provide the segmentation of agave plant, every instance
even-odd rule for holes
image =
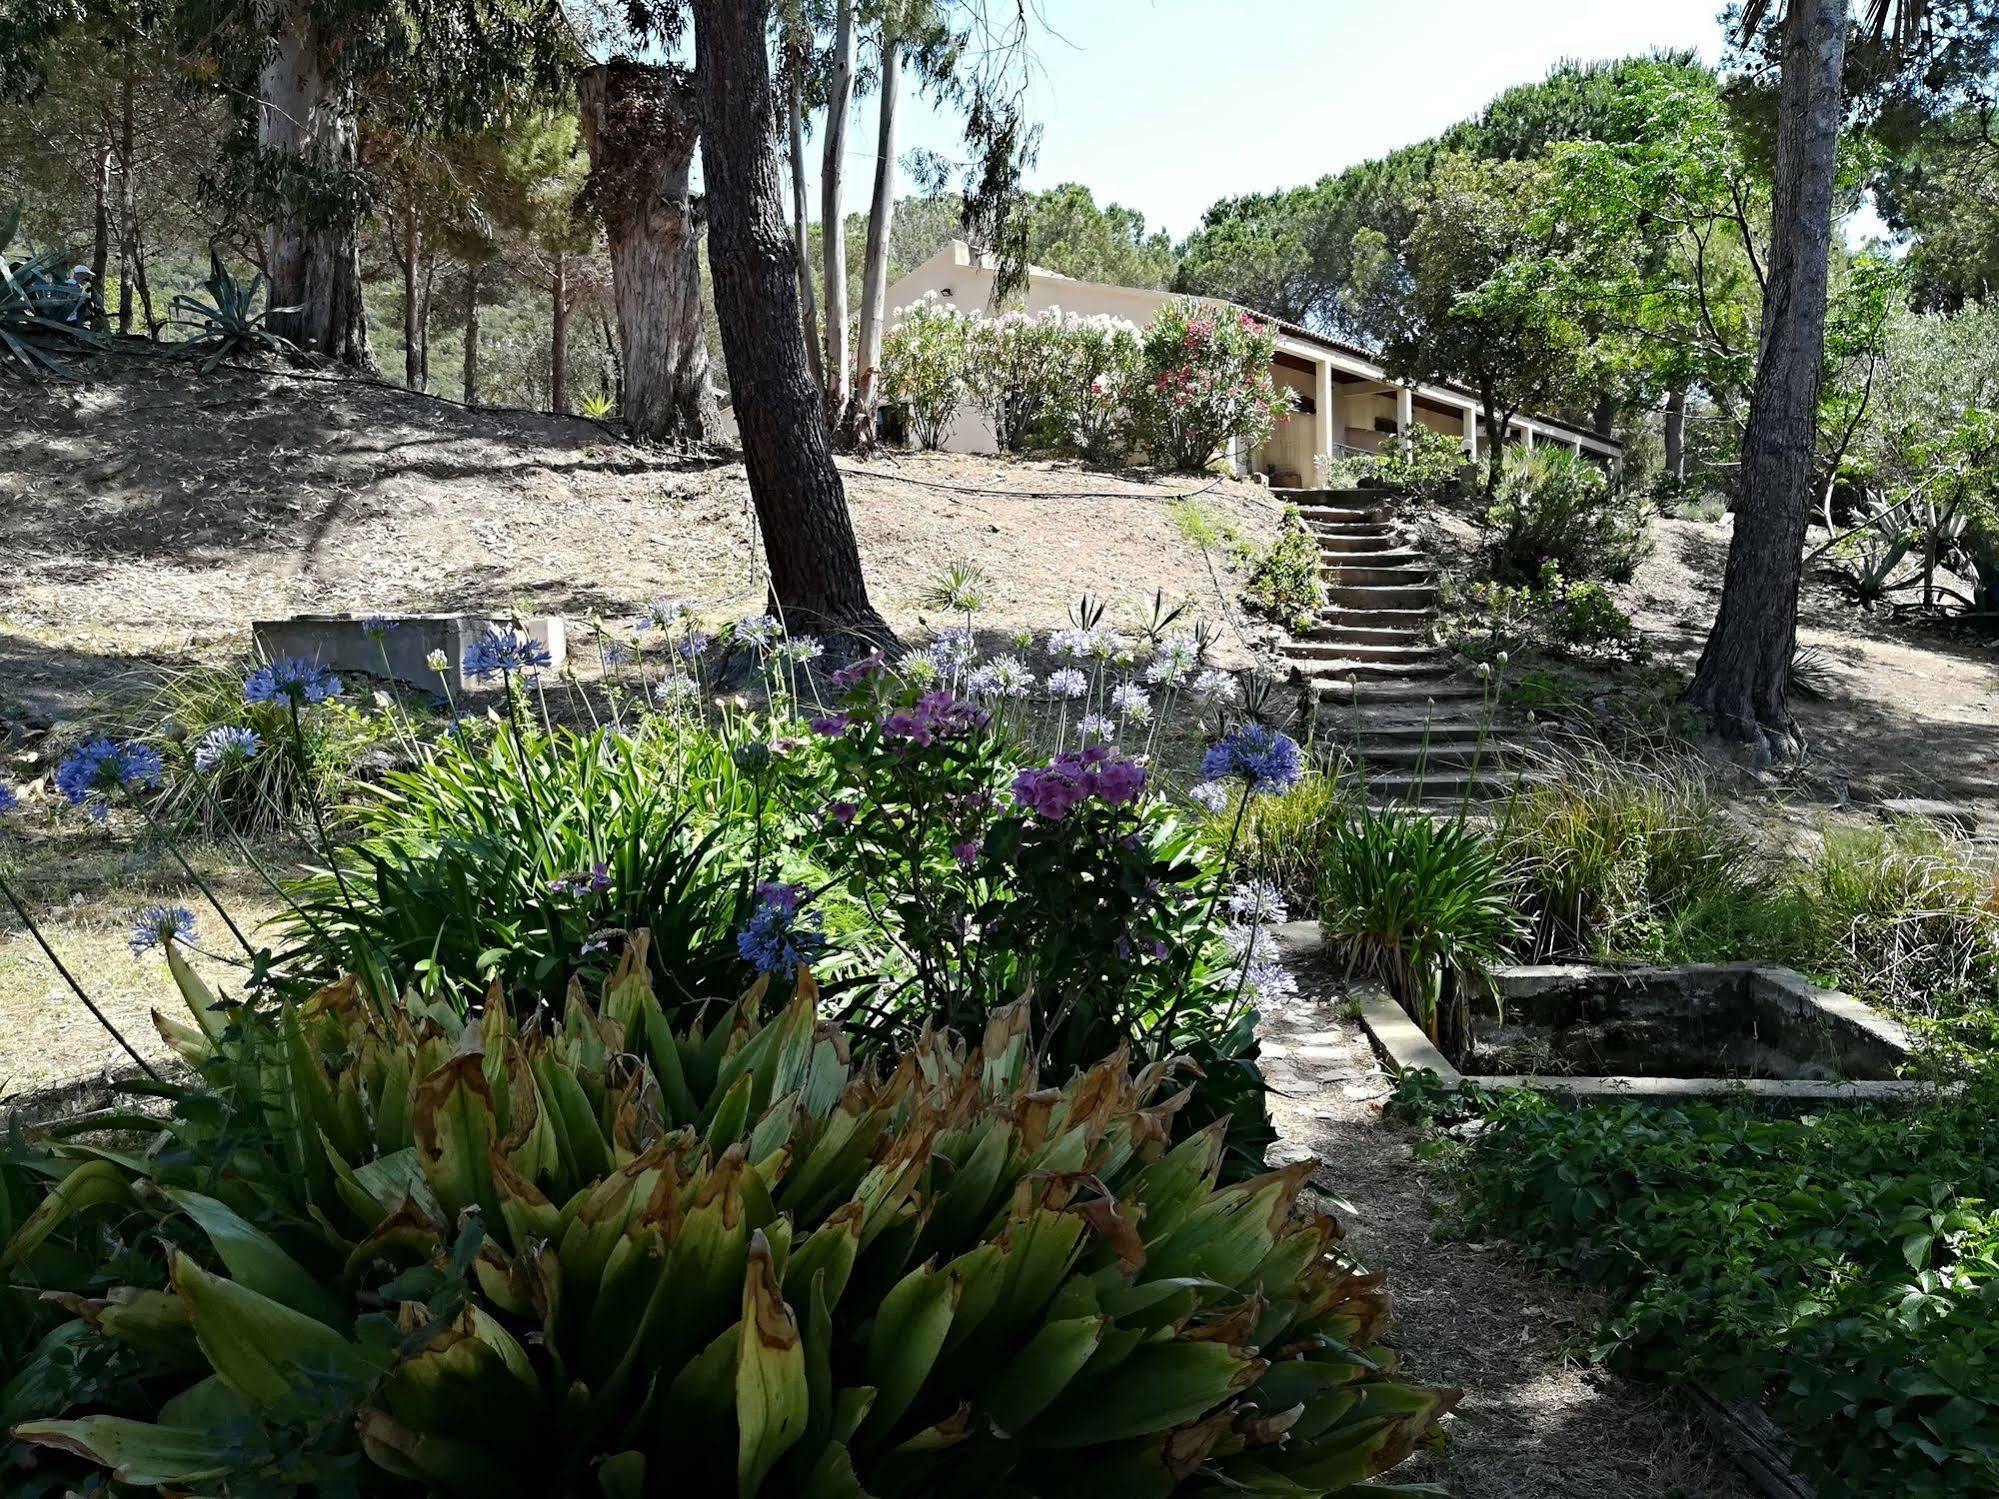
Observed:
[[[1121,1054],[1057,1087],[1036,1078],[1024,1006],[994,1014],[978,1050],[929,1032],[883,1077],[854,1069],[839,1032],[820,1023],[810,978],[766,1020],[763,987],[688,1029],[674,1030],[647,980],[646,934],[636,933],[595,1006],[572,994],[559,1029],[521,1028],[497,994],[478,1017],[371,1000],[352,979],[265,1014],[218,1000],[168,947],[191,1017],[161,1027],[203,1075],[150,1145],[54,1147],[51,1189],[0,1250],[9,1281],[38,1281],[68,1313],[0,1395],[17,1441],[108,1467],[118,1482],[208,1494],[300,1492],[635,1496],[654,1493],[919,1496],[1410,1493],[1368,1485],[1430,1434],[1452,1396],[1399,1381],[1377,1343],[1389,1306],[1380,1282],[1339,1254],[1337,1224],[1300,1203],[1309,1163],[1217,1191],[1219,1129],[1171,1141],[1173,1066],[1130,1072]],[[158,1273],[116,1285],[78,1275],[89,1262]]]
[[[65,353],[106,348],[109,340],[92,330],[65,320],[76,300],[52,296],[52,289],[69,284],[66,257],[55,251],[36,252],[10,267],[3,256],[18,227],[21,213],[17,207],[0,222],[0,369],[30,378],[55,377],[75,380],[79,375],[60,357]]]
[[[1327,845],[1321,885],[1323,931],[1329,943],[1347,958],[1350,969],[1382,979],[1448,1058],[1468,1058],[1473,1047],[1472,992],[1488,982],[1487,971],[1524,932],[1509,881],[1487,838],[1461,819],[1437,819],[1415,810],[1361,808],[1333,831]]]
[[[296,345],[267,329],[267,320],[272,312],[295,313],[299,307],[257,310],[256,301],[265,281],[261,272],[253,274],[247,287],[239,285],[215,249],[211,248],[211,271],[203,284],[208,300],[184,293],[172,299],[170,324],[195,329],[192,336],[176,345],[176,352],[202,361],[201,374],[210,375],[223,361],[248,354],[295,353]]]

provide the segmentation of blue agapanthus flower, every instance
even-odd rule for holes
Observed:
[[[0,817],[16,811],[19,805],[19,798],[13,788],[0,782]]]
[[[170,940],[186,944],[192,942],[196,934],[196,923],[192,912],[181,906],[151,905],[139,912],[132,926],[128,941],[131,952],[136,956],[154,947],[165,947]]]
[[[72,805],[87,806],[95,817],[104,816],[104,798],[121,789],[157,786],[164,771],[159,753],[147,746],[132,742],[121,743],[99,736],[74,750],[59,763],[55,776],[56,787]]]
[[[1279,793],[1295,785],[1303,773],[1303,758],[1299,745],[1290,736],[1250,722],[1207,749],[1202,762],[1202,776],[1210,782],[1234,778],[1243,782],[1251,795]]]
[[[250,703],[282,703],[297,707],[320,703],[341,695],[343,688],[341,680],[315,661],[292,657],[261,665],[244,679],[243,695]]]
[[[552,666],[552,658],[547,647],[531,637],[514,630],[495,626],[488,628],[484,635],[467,650],[464,665],[466,675],[475,680],[534,673]]]
[[[398,628],[399,621],[381,615],[369,615],[362,620],[362,631],[370,638],[380,640]]]
[[[808,965],[824,951],[826,942],[815,915],[801,910],[805,893],[796,885],[767,883],[757,886],[758,906],[738,934],[738,953],[760,973],[783,977],[793,974],[802,965]]]
[[[192,763],[197,772],[205,774],[230,765],[247,763],[257,757],[262,747],[260,736],[250,728],[233,725],[219,725],[209,730],[192,751]]]

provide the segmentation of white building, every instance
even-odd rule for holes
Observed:
[[[1463,438],[1470,455],[1483,451],[1479,403],[1471,391],[1449,383],[1398,383],[1360,347],[1277,321],[1273,377],[1294,392],[1294,410],[1266,443],[1240,458],[1248,471],[1269,475],[1280,488],[1312,485],[1315,455],[1373,453],[1416,425]],[[961,240],[954,240],[894,284],[887,293],[888,319],[930,293],[967,311],[990,310],[996,269]],[[1081,281],[1041,267],[1031,267],[1018,305],[1031,312],[1055,308],[1079,314],[1117,316],[1143,327],[1175,294]],[[1513,418],[1509,440],[1531,446],[1541,442],[1565,446],[1612,466],[1622,461],[1620,444],[1574,424],[1540,416]],[[988,453],[997,450],[992,431],[982,413],[969,407],[962,409],[943,445],[950,451]]]

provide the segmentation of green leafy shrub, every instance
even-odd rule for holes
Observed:
[[[1328,843],[1321,882],[1321,925],[1330,948],[1353,970],[1380,979],[1448,1056],[1467,1057],[1473,1046],[1472,992],[1490,984],[1487,971],[1522,935],[1511,880],[1484,834],[1464,820],[1435,819],[1417,810],[1362,808],[1350,819],[1335,825]]]
[[[1567,580],[1555,562],[1544,562],[1534,583],[1521,585],[1492,581],[1476,583],[1467,588],[1464,603],[1439,630],[1444,643],[1476,660],[1496,662],[1502,653],[1514,655],[1531,646],[1575,658],[1636,657],[1642,653],[1642,644],[1634,635],[1631,621],[1601,583]]]
[[[974,313],[964,324],[964,380],[968,398],[988,419],[1001,452],[1026,452],[1038,438],[1044,438],[1048,403],[1065,364],[1067,343],[1061,314],[1051,309],[1040,313],[1009,311],[993,315]]]
[[[1319,548],[1296,506],[1285,506],[1279,536],[1270,546],[1253,557],[1244,584],[1244,598],[1258,613],[1295,631],[1308,628],[1324,603]]]
[[[558,1027],[521,1026],[499,1001],[474,1018],[376,1000],[350,981],[276,1012],[220,1003],[168,948],[192,1015],[169,1030],[203,1072],[164,1125],[123,1121],[133,1151],[59,1151],[37,1162],[53,1185],[0,1248],[8,1280],[53,1293],[37,1306],[53,1324],[7,1386],[0,1417],[53,1464],[97,1463],[128,1483],[230,1496],[302,1494],[776,1494],[832,1499],[961,1493],[1003,1499],[1113,1493],[1358,1493],[1431,1433],[1450,1396],[1396,1380],[1380,1340],[1388,1297],[1336,1249],[1337,1225],[1299,1205],[1311,1162],[1218,1190],[1219,1130],[1170,1143],[1169,1067],[1128,1074],[1123,1056],[1043,1088],[1020,1004],[993,1015],[977,1051],[932,1031],[882,1077],[854,1070],[809,981],[768,1014],[763,988],[684,1027],[653,996],[641,931],[592,1006],[577,998]]]
[[[1250,314],[1181,298],[1162,307],[1141,336],[1143,367],[1137,390],[1136,418],[1143,443],[1158,463],[1182,471],[1202,471],[1217,454],[1238,443],[1253,446],[1267,440],[1291,405],[1290,391],[1278,388],[1272,373],[1275,341],[1272,328]]]
[[[1550,561],[1569,579],[1626,581],[1649,550],[1643,496],[1612,484],[1601,470],[1568,449],[1542,446],[1509,453],[1501,484],[1486,519],[1496,532],[1489,544],[1493,574],[1501,581],[1531,580]]]
[[[294,892],[298,908],[285,926],[293,963],[326,983],[356,967],[390,990],[412,984],[464,1007],[495,981],[517,1000],[561,1008],[570,975],[610,961],[589,951],[645,919],[654,923],[661,982],[682,1000],[731,990],[744,976],[733,933],[751,902],[753,849],[775,815],[758,778],[788,775],[785,765],[766,762],[751,776],[739,771],[726,746],[658,721],[637,737],[612,728],[586,734],[452,735],[416,768],[391,772],[350,809],[360,835],[337,855],[339,874],[317,875]]]
[[[1696,1385],[1723,1399],[1761,1399],[1797,1441],[1792,1461],[1825,1495],[1893,1499],[1992,1493],[1999,1485],[1999,1213],[1999,1099],[1987,1088],[1912,1116],[1843,1111],[1797,1120],[1758,1119],[1719,1105],[1670,1110],[1648,1105],[1568,1109],[1530,1093],[1487,1099],[1487,1122],[1463,1161],[1469,1226],[1480,1235],[1506,1234],[1536,1255],[1605,1288],[1611,1303],[1595,1334],[1597,1355],[1673,1385]]]
[[[930,294],[902,311],[897,322],[885,332],[883,340],[883,390],[886,399],[904,407],[911,436],[922,449],[939,449],[949,432],[966,394],[967,318],[958,308]]]
[[[1430,429],[1419,422],[1409,429],[1403,441],[1389,440],[1367,463],[1366,481],[1423,503],[1434,504],[1461,493],[1472,461],[1467,457],[1462,437]]]

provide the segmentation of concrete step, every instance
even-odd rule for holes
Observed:
[[[1483,699],[1483,684],[1446,677],[1424,682],[1380,682],[1363,680],[1350,684],[1345,676],[1328,679],[1315,676],[1306,683],[1322,707],[1378,707],[1415,708],[1419,714],[1434,705],[1440,710],[1454,709],[1468,703],[1476,704]]]
[[[1344,563],[1322,567],[1325,583],[1335,586],[1389,586],[1434,584],[1437,575],[1432,568],[1420,565],[1380,566]]]
[[[1475,766],[1487,770],[1515,766],[1533,759],[1529,747],[1516,741],[1488,739],[1483,742],[1472,739],[1461,742],[1423,744],[1420,740],[1384,744],[1364,743],[1350,748],[1349,752],[1357,763],[1371,770],[1402,771],[1418,767],[1460,770]]]
[[[1519,776],[1512,774],[1501,775],[1445,769],[1416,774],[1412,772],[1393,772],[1366,775],[1365,792],[1369,804],[1380,805],[1392,802],[1433,803],[1464,800],[1468,795],[1474,799],[1501,797],[1511,794],[1519,783]]]
[[[1300,517],[1311,526],[1330,525],[1344,529],[1365,526],[1387,528],[1388,516],[1384,508],[1371,506],[1317,505],[1299,506]]]
[[[1382,627],[1355,625],[1324,625],[1303,632],[1293,637],[1296,641],[1394,647],[1428,647],[1430,643],[1427,629],[1417,625]]]
[[[1342,583],[1330,583],[1323,589],[1329,603],[1341,607],[1363,609],[1411,609],[1426,610],[1434,603],[1438,590],[1434,583],[1391,585],[1369,585]]]
[[[1404,547],[1359,553],[1320,550],[1321,571],[1329,577],[1354,568],[1395,568],[1420,571],[1428,574],[1434,571],[1429,559],[1425,554]]]
[[[1372,488],[1338,488],[1300,487],[1296,488],[1272,488],[1273,495],[1288,502],[1302,506],[1308,504],[1384,504],[1387,498],[1386,491]]]
[[[1316,635],[1295,637],[1283,646],[1287,653],[1303,659],[1326,659],[1335,656],[1356,660],[1365,660],[1389,663],[1400,661],[1425,663],[1451,659],[1439,648],[1421,640],[1359,641],[1326,638]]]
[[[1298,675],[1307,682],[1334,681],[1345,683],[1350,679],[1378,682],[1405,682],[1441,679],[1454,669],[1448,658],[1440,657],[1430,662],[1384,661],[1344,657],[1301,656],[1287,649],[1286,655]]]
[[[1377,609],[1333,607],[1321,610],[1316,617],[1321,628],[1358,627],[1362,628],[1408,630],[1427,632],[1434,618],[1430,609]]]
[[[1384,527],[1377,531],[1344,531],[1327,529],[1314,532],[1318,537],[1322,553],[1374,553],[1409,550],[1404,542],[1389,529]]]

